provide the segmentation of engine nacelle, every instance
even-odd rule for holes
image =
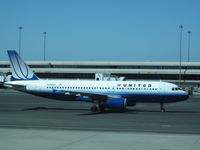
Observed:
[[[109,108],[125,108],[126,106],[126,99],[124,98],[110,98],[112,99],[108,99],[105,103],[105,106]]]

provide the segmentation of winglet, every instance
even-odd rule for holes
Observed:
[[[8,50],[7,52],[8,54],[11,67],[12,73],[12,80],[39,80],[39,79],[33,72],[29,67],[21,58],[15,50]]]

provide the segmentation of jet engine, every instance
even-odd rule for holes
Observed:
[[[108,108],[122,108],[122,109],[126,108],[126,99],[124,98],[112,98],[108,99],[105,103],[105,106]]]

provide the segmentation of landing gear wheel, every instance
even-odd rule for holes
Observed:
[[[165,112],[165,109],[163,108],[159,111],[164,112]]]
[[[123,113],[124,112],[126,111],[126,108],[124,107],[120,108],[119,107],[119,111]]]
[[[103,112],[105,111],[105,107],[104,104],[99,104],[99,109],[102,113]]]
[[[97,112],[98,108],[96,106],[92,106],[94,107],[91,107],[90,111],[91,109],[91,112]]]
[[[160,108],[161,106],[160,110],[161,112],[165,112],[164,104],[162,103],[160,103]]]

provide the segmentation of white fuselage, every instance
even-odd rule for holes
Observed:
[[[188,94],[177,87],[177,85],[170,83],[159,81],[103,81],[81,80],[33,80],[29,81],[17,81],[7,82],[11,85],[17,85],[15,89],[33,94],[51,98],[55,99],[70,100],[78,97],[80,95],[71,95],[67,92],[76,92],[92,94],[106,95],[115,97],[117,96],[125,98],[129,101],[140,102],[171,102],[180,101],[184,100],[188,98]]]

